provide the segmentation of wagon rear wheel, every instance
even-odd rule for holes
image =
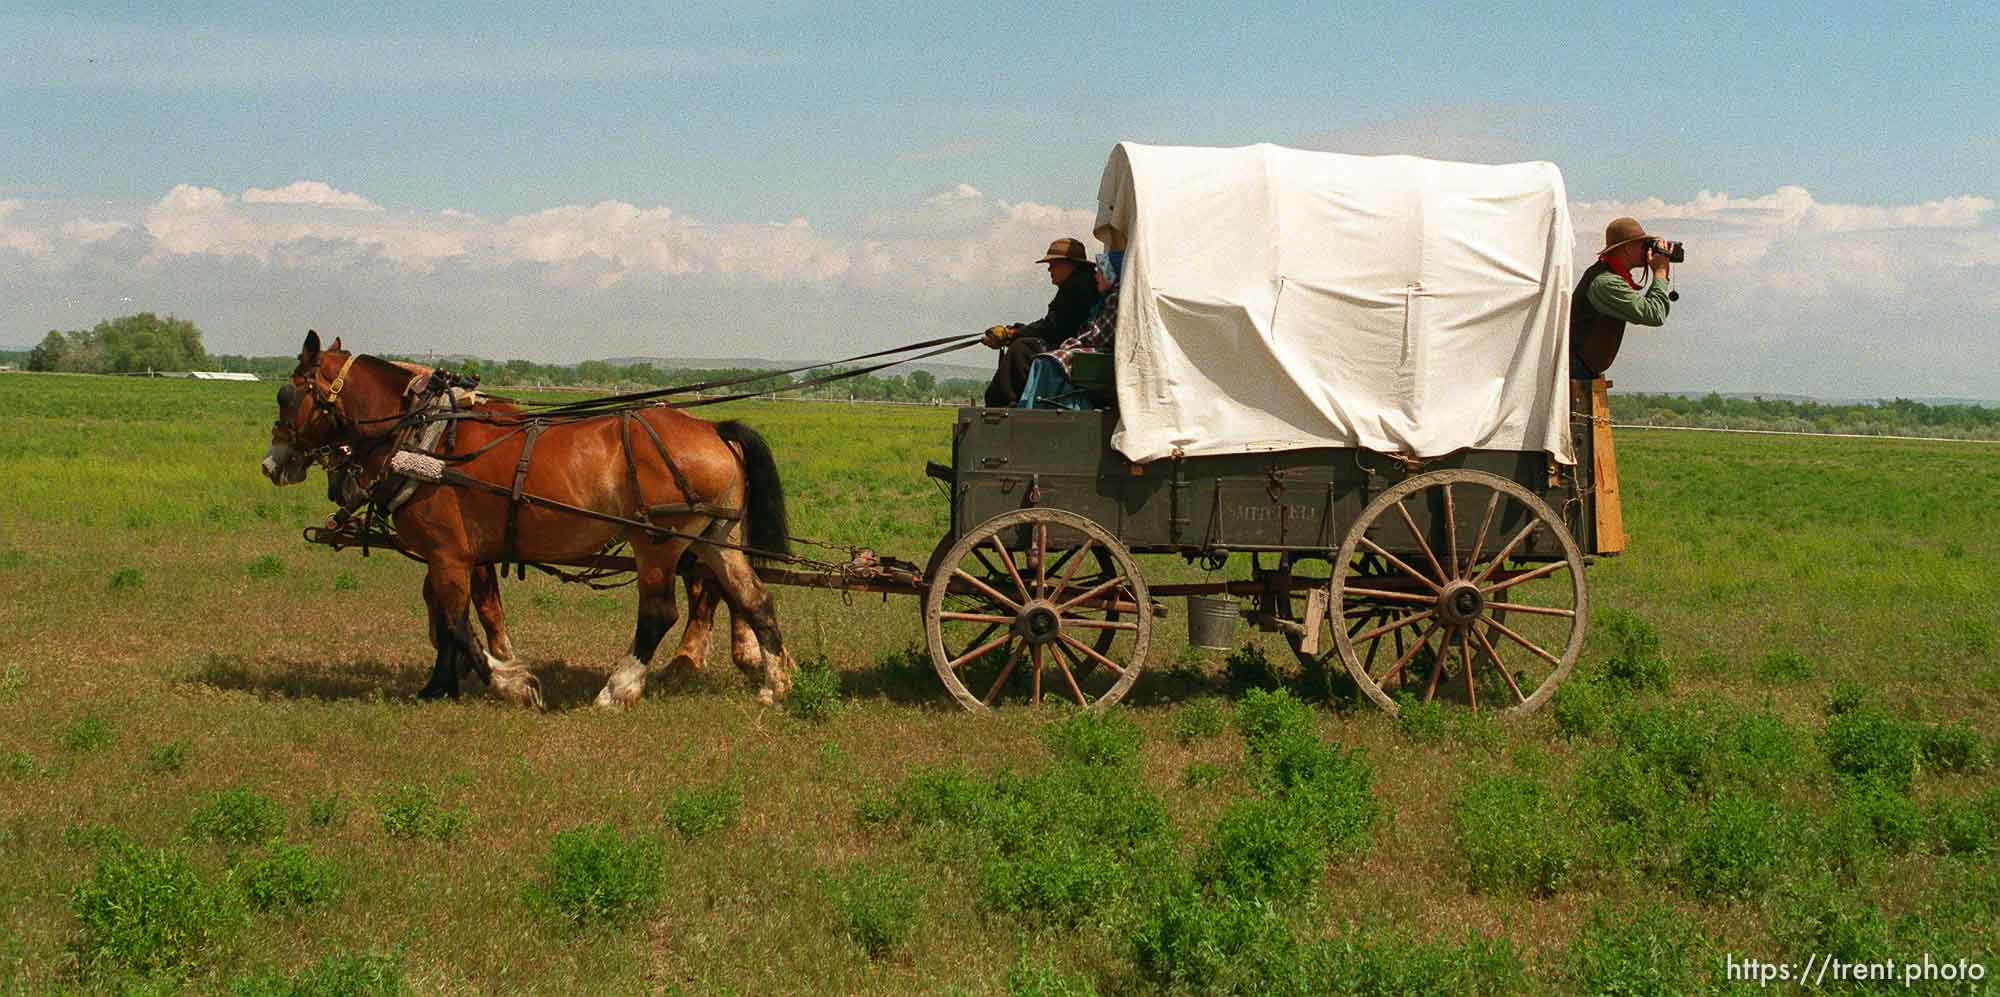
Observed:
[[[1050,509],[1026,509],[1002,514],[971,529],[942,554],[929,576],[924,608],[927,641],[938,675],[957,702],[980,713],[1007,701],[1038,703],[1046,694],[1092,709],[1118,702],[1130,689],[1144,664],[1152,627],[1148,589],[1131,554],[1107,530],[1076,514]]]
[[[1327,635],[1362,693],[1393,714],[1400,694],[1424,702],[1442,699],[1505,714],[1525,714],[1542,707],[1572,670],[1581,651],[1590,607],[1582,553],[1564,523],[1546,503],[1518,483],[1486,472],[1458,469],[1423,473],[1392,486],[1361,511],[1333,560],[1326,598]]]

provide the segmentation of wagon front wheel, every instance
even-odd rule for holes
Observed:
[[[1581,650],[1590,608],[1582,553],[1563,521],[1543,500],[1514,481],[1481,471],[1454,469],[1420,474],[1390,487],[1362,510],[1333,560],[1326,609],[1334,646],[1360,690],[1389,712],[1398,712],[1398,695],[1428,703],[1439,697],[1506,714],[1525,714],[1544,706],[1573,668]]]
[[[941,681],[966,709],[983,713],[1006,701],[1037,703],[1051,695],[1093,710],[1117,702],[1130,690],[1145,662],[1151,634],[1150,596],[1134,558],[1113,535],[1085,517],[1055,509],[1022,509],[994,517],[966,532],[939,558],[928,579],[924,609],[927,643]]]

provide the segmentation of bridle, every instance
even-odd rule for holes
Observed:
[[[317,366],[313,367],[306,381],[313,408],[304,425],[295,429],[282,414],[273,423],[272,440],[290,447],[322,420],[331,420],[333,433],[328,434],[328,441],[303,452],[299,458],[308,462],[316,462],[331,471],[335,463],[333,456],[335,450],[343,445],[337,441],[357,424],[338,409],[338,402],[350,371],[360,354],[350,353],[333,379],[323,387]],[[288,384],[281,391],[281,400],[284,392],[296,390],[294,385]]]

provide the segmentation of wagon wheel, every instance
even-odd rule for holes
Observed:
[[[1385,686],[1431,701],[1439,695],[1510,714],[1525,714],[1542,707],[1573,668],[1582,647],[1588,616],[1588,594],[1581,551],[1564,523],[1548,505],[1520,484],[1490,473],[1455,468],[1418,475],[1390,487],[1361,511],[1333,560],[1326,610],[1335,648],[1360,689],[1391,714],[1399,710]],[[1432,530],[1420,530],[1411,508],[1425,511]],[[1526,553],[1539,563],[1523,568],[1507,567]],[[1396,655],[1385,654],[1384,638],[1395,641]],[[1476,528],[1469,542],[1462,536],[1466,527]]]
[[[945,555],[951,553],[952,545],[958,542],[958,538],[946,533],[931,550],[930,560],[924,563],[924,584],[928,586],[944,564]],[[1116,569],[1111,560],[1111,552],[1102,547],[1091,546],[1091,555],[1097,562],[1097,579],[1109,578]],[[1113,646],[1118,643],[1118,630],[1099,630],[1096,637],[1091,639],[1091,646],[1098,654],[1109,655]],[[1097,659],[1087,657],[1070,665],[1079,678],[1097,668]],[[930,619],[926,599],[917,601],[917,614],[925,619]],[[1108,620],[1120,619],[1117,608],[1105,610],[1104,618]]]
[[[1302,667],[1347,670],[1333,635],[1337,617],[1325,611],[1323,602],[1318,626],[1320,631],[1315,648],[1306,647],[1304,630],[1286,631],[1286,639]],[[1416,635],[1401,629],[1386,631],[1356,642],[1356,652],[1362,659],[1364,671],[1375,672],[1378,659],[1386,663],[1402,656]],[[1295,579],[1288,601],[1280,605],[1286,614],[1281,618],[1298,623],[1308,623],[1308,592],[1316,586],[1322,600],[1327,595],[1329,577]],[[1345,628],[1350,638],[1394,618],[1389,605],[1365,601],[1336,624]],[[1348,578],[1378,575],[1390,570],[1378,555],[1365,551],[1355,557]],[[1432,656],[1420,651],[1416,659],[1394,677],[1403,692],[1413,677],[1420,681],[1432,662]],[[1491,609],[1491,619],[1505,625],[1507,617],[1505,608]],[[1483,650],[1476,650],[1480,668],[1493,659]],[[1285,564],[1288,573],[1297,561],[1288,557]]]
[[[967,709],[982,713],[1008,697],[1037,704],[1045,692],[1093,709],[1118,702],[1129,690],[1144,664],[1152,629],[1148,589],[1131,554],[1110,533],[1084,517],[1060,510],[1032,508],[1001,514],[968,531],[946,552],[929,578],[924,607],[927,642],[940,678],[956,700]]]

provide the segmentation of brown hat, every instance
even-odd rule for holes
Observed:
[[[1612,220],[1608,225],[1606,231],[1606,244],[1600,255],[1610,252],[1625,244],[1650,237],[1637,220],[1630,217],[1620,217]]]
[[[1044,257],[1036,262],[1041,263],[1066,262],[1077,265],[1089,265],[1089,260],[1082,242],[1071,238],[1056,239],[1050,244]]]

